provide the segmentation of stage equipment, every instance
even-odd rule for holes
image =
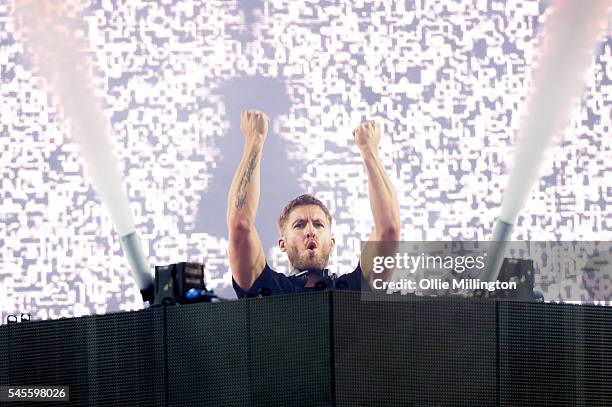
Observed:
[[[143,300],[153,304],[154,298],[154,287],[153,280],[149,272],[149,264],[146,258],[139,238],[136,232],[133,232],[120,237],[120,243],[126,257],[131,270],[133,279],[134,279],[141,293]]]
[[[534,290],[535,279],[534,278],[534,269],[533,260],[505,258],[501,266],[497,280],[500,282],[515,282],[518,287],[514,290],[497,290],[493,291],[477,290],[474,293],[474,297],[485,298],[491,298],[503,300],[536,301],[540,301],[544,298],[540,298],[541,293],[537,294]]]
[[[213,298],[217,298],[213,291],[207,291],[204,281],[204,265],[199,263],[180,262],[179,263],[162,266],[155,266],[155,284],[153,305],[168,305],[205,302],[211,302]]]
[[[610,406],[612,398],[612,343],[609,339],[612,307],[482,299],[404,297],[400,300],[387,295],[334,290],[188,306],[152,307],[139,311],[1,325],[0,335],[0,386],[69,386],[70,401],[59,406],[222,406],[424,406],[467,407],[516,406],[543,407]]]

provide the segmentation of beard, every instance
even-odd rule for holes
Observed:
[[[324,270],[327,266],[330,254],[330,248],[321,246],[317,248],[313,256],[310,251],[305,249],[301,254],[297,246],[288,247],[287,254],[291,266],[296,269],[301,270]]]

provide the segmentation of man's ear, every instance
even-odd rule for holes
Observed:
[[[334,251],[333,250],[335,247],[335,238],[332,236],[330,239],[331,247],[330,245],[331,249],[330,251]]]
[[[281,237],[278,241],[278,245],[282,252],[286,252],[286,244],[285,240]]]

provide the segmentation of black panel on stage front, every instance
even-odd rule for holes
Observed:
[[[87,350],[88,405],[97,406],[165,406],[165,387],[166,377],[164,369],[164,345],[165,337],[163,308],[151,308],[143,311],[113,314],[84,318],[87,329],[87,342],[78,346]]]
[[[84,319],[60,319],[62,320],[13,323],[7,326],[8,338],[10,343],[9,366],[8,374],[10,386],[53,386],[66,385],[70,386],[70,399],[72,405],[81,405],[87,403],[88,375],[86,350],[83,345],[86,339],[86,331],[84,327]],[[45,405],[66,405],[65,401],[54,403],[45,403]],[[29,404],[21,402],[13,405],[25,405]],[[31,405],[41,405],[32,401]]]
[[[302,295],[289,295],[249,300],[249,327],[251,344],[250,349],[253,396],[253,405],[302,406],[332,405],[332,390],[330,332],[330,292],[316,292]]]
[[[399,405],[406,406],[612,406],[612,307],[507,302],[487,300],[404,298],[396,302],[376,295],[337,291],[251,299],[234,302],[157,307],[141,311],[50,321],[23,322],[0,326],[0,385],[70,385],[70,402],[55,405],[124,406],[206,405],[349,406]],[[29,405],[54,405],[37,402]]]
[[[165,406],[164,389],[165,377],[163,367],[163,309],[151,309],[144,311],[81,318],[25,322],[11,324],[2,330],[8,335],[10,353],[7,385],[16,386],[24,385],[37,386],[65,385],[70,387],[69,396],[70,402],[43,403],[50,406],[54,405],[63,406],[70,405],[111,406],[124,405]],[[30,405],[41,406],[40,402],[25,403],[21,402],[15,405]]]
[[[430,299],[390,301],[388,296],[344,292],[334,294],[334,349],[336,365],[336,394],[337,405],[347,406],[364,405],[372,406],[387,405],[398,405],[491,406],[496,404],[496,365],[495,302],[440,299]]]
[[[580,367],[584,370],[577,377],[584,390],[586,405],[612,405],[612,307],[580,306],[576,311],[580,316],[579,322],[576,326],[576,333],[577,339],[576,346],[578,351],[585,356]]]
[[[499,303],[500,383],[500,404],[504,406],[523,405],[554,406],[603,406],[612,404],[612,386],[610,382],[612,375],[612,323],[610,310],[602,307],[547,304],[515,303]]]
[[[248,301],[235,301],[227,303],[183,305],[167,308],[168,351],[168,384],[169,406],[195,406],[199,405],[214,406],[238,406],[251,404],[249,356]]]
[[[9,357],[11,349],[10,348],[10,343],[8,339],[8,331],[7,327],[0,327],[0,386],[9,385],[9,380],[8,376],[9,372]]]

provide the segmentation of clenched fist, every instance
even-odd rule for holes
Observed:
[[[257,110],[248,110],[241,113],[240,122],[240,128],[243,134],[249,139],[258,138],[263,141],[267,135],[268,131],[269,117],[264,113]]]
[[[353,135],[356,143],[359,148],[363,151],[368,149],[374,151],[376,150],[381,137],[380,126],[374,120],[370,120],[361,124],[353,130]]]

